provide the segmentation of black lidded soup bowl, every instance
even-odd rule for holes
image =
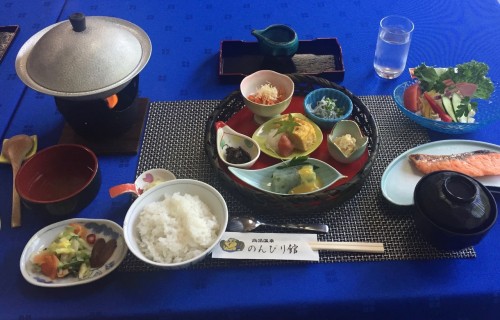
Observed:
[[[417,228],[428,241],[436,247],[445,250],[460,250],[478,244],[488,232],[496,222],[498,213],[495,199],[487,188],[479,182],[471,177],[457,172],[449,171],[438,171],[426,175],[417,183],[414,193],[415,213],[414,217]]]

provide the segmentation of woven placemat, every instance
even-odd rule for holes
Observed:
[[[329,225],[330,233],[318,236],[320,241],[354,241],[383,242],[386,250],[384,254],[345,253],[320,251],[320,263],[360,261],[406,260],[456,258],[473,258],[477,255],[472,247],[457,251],[442,251],[434,248],[422,238],[416,229],[411,213],[412,208],[399,208],[389,203],[384,199],[380,189],[381,177],[385,169],[392,160],[410,148],[429,142],[426,130],[409,120],[398,110],[390,96],[360,96],[377,121],[381,142],[379,153],[369,177],[361,190],[355,197],[338,207],[326,212],[288,216],[261,214],[244,205],[232,196],[221,184],[206,157],[203,144],[205,121],[220,101],[214,100],[181,101],[173,102],[151,102],[136,175],[151,168],[163,167],[171,170],[179,178],[197,179],[208,183],[220,191],[227,203],[230,215],[251,215],[271,223],[324,223]],[[190,268],[199,268],[270,265],[297,263],[292,261],[236,260],[214,259],[210,257]],[[119,268],[123,271],[145,271],[158,269],[144,263],[129,253]],[[278,232],[278,230],[266,229],[261,231]]]

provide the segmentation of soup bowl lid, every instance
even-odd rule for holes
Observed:
[[[418,211],[425,216],[435,224],[444,229],[452,232],[464,234],[471,234],[479,232],[489,228],[495,219],[496,209],[496,203],[490,192],[478,181],[466,175],[457,172],[449,171],[437,171],[424,176],[417,184],[414,194],[414,200]]]

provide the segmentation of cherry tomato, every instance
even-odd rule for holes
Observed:
[[[94,244],[96,240],[96,235],[94,234],[88,234],[86,238],[87,243],[92,244]]]
[[[280,138],[278,142],[278,152],[280,156],[286,157],[292,154],[294,150],[294,147],[289,139],[284,133]]]

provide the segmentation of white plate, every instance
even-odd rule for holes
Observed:
[[[64,287],[85,284],[101,278],[108,274],[118,267],[125,257],[128,250],[123,237],[123,229],[113,221],[100,219],[90,219],[76,218],[74,219],[64,220],[46,227],[37,232],[27,243],[22,253],[20,260],[20,269],[23,276],[28,282],[36,286],[49,287]],[[99,268],[93,268],[89,277],[80,281],[77,277],[69,276],[62,278],[57,278],[53,280],[34,270],[34,266],[31,260],[32,255],[41,251],[52,243],[59,233],[63,231],[70,223],[79,223],[83,225],[99,238],[103,238],[107,241],[113,238],[117,240],[117,247],[113,254],[103,266]]]
[[[393,160],[388,166],[382,176],[381,183],[381,189],[384,196],[387,200],[396,205],[407,206],[413,205],[413,194],[415,187],[418,182],[424,175],[415,168],[408,159],[409,154],[418,153],[437,155],[453,154],[473,151],[482,149],[500,152],[500,146],[489,143],[470,140],[442,140],[421,145],[405,152]],[[476,179],[486,186],[495,186],[500,187],[500,176],[477,177]]]

